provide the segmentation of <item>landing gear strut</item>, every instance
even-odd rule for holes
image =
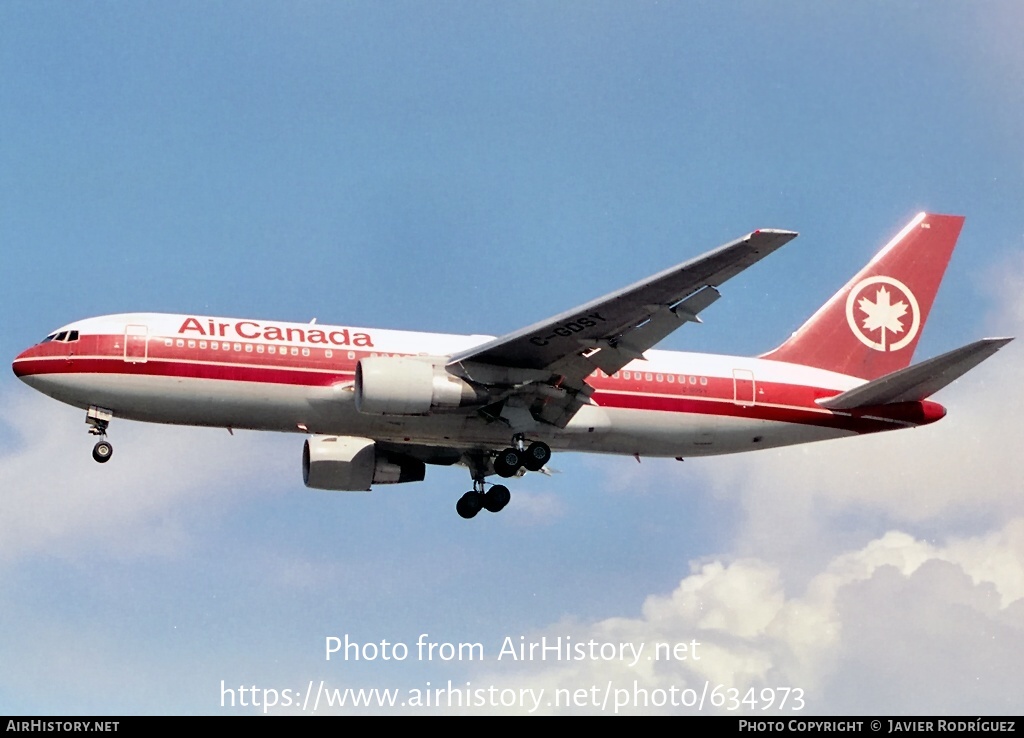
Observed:
[[[113,451],[112,444],[106,440],[106,432],[110,421],[113,417],[113,412],[96,406],[91,406],[87,411],[86,423],[90,426],[89,431],[91,435],[99,436],[101,440],[96,443],[92,452],[93,459],[99,463],[105,463],[111,458]]]
[[[493,485],[489,490],[485,491],[485,477],[487,470],[487,457],[479,453],[470,459],[470,470],[473,477],[473,490],[466,492],[459,500],[456,505],[456,511],[462,518],[467,519],[473,518],[482,509],[495,513],[499,512],[510,502],[511,494],[507,487],[500,485]]]
[[[488,472],[488,457],[481,453],[470,456],[468,463],[473,479],[473,490],[465,493],[456,504],[457,513],[464,519],[474,518],[481,509],[494,513],[501,511],[509,503],[511,496],[509,489],[503,485],[494,485],[485,492],[485,477]],[[512,445],[497,455],[490,463],[495,473],[504,478],[509,478],[516,475],[524,468],[530,471],[539,471],[550,460],[551,452],[547,444],[538,441],[526,445],[524,434],[516,434],[512,440]]]

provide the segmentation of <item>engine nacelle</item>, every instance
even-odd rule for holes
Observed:
[[[462,407],[487,404],[488,397],[485,391],[446,371],[444,367],[426,360],[403,357],[366,357],[357,363],[355,383],[355,402],[358,412],[375,415],[427,415],[432,412],[458,409]]]
[[[372,439],[343,436],[312,436],[306,440],[303,450],[302,467],[304,484],[309,488],[342,491],[369,491],[372,484],[388,484],[421,481],[425,478],[425,463],[416,459],[399,454],[382,453],[376,447],[376,443]]]

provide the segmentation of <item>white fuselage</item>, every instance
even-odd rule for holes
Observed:
[[[829,411],[814,402],[852,388],[864,380],[818,369],[762,359],[651,350],[611,376],[597,370],[587,381],[595,388],[591,404],[583,407],[563,429],[512,414],[504,423],[472,411],[444,412],[415,416],[364,415],[355,409],[353,385],[357,361],[370,356],[448,356],[488,341],[489,336],[465,336],[164,314],[123,314],[80,321],[66,326],[15,359],[14,370],[27,384],[61,401],[82,408],[96,406],[112,411],[115,417],[158,423],[357,436],[428,447],[493,448],[507,443],[511,429],[547,443],[552,449],[672,457],[703,456],[793,444],[921,424],[909,419]]]

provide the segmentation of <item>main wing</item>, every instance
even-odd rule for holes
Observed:
[[[762,229],[620,290],[553,317],[453,356],[447,369],[475,383],[509,388],[507,402],[528,409],[536,420],[564,427],[580,407],[587,403],[592,389],[584,380],[598,368],[610,375],[644,353],[685,322],[700,322],[699,313],[721,296],[716,288],[797,236],[797,232]]]

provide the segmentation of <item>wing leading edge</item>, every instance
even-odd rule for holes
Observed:
[[[686,322],[700,322],[699,313],[720,297],[717,287],[798,236],[793,231],[762,229],[617,291],[573,309],[452,356],[448,369],[470,380],[490,385],[505,384],[536,419],[563,427],[588,399],[591,389],[584,380],[598,368],[610,375],[635,359]]]

